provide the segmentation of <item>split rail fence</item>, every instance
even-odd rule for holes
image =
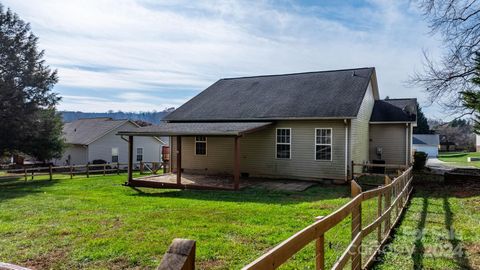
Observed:
[[[122,163],[112,163],[108,164],[93,164],[77,165],[57,166],[35,167],[26,167],[19,169],[7,170],[7,175],[1,178],[18,177],[23,177],[25,181],[29,180],[34,180],[34,176],[43,176],[48,175],[50,180],[52,180],[54,174],[69,175],[71,179],[75,176],[80,175],[84,175],[88,178],[92,175],[96,175],[119,174],[127,170],[128,164]],[[159,170],[163,169],[163,173],[165,173],[167,169],[166,163],[161,162],[140,162],[132,164],[134,171],[138,171],[142,174],[150,173],[153,174],[157,174]]]
[[[242,269],[248,270],[267,269],[276,269],[291,258],[310,243],[316,241],[316,269],[325,269],[325,233],[346,219],[351,215],[351,241],[340,257],[336,260],[331,269],[343,269],[349,262],[353,270],[368,268],[373,262],[378,253],[387,240],[390,234],[392,229],[398,221],[408,201],[412,188],[412,168],[410,167],[392,181],[385,175],[385,185],[374,189],[362,192],[361,187],[357,184],[355,180],[351,180],[351,195],[353,198],[339,209],[332,213],[324,217],[319,217],[317,221],[295,234],[254,261]],[[377,207],[377,215],[374,221],[364,226],[362,224],[362,202],[375,198],[378,200]],[[362,240],[376,231],[376,247],[371,254],[365,254],[362,250]],[[362,253],[366,258],[365,262],[362,262]]]

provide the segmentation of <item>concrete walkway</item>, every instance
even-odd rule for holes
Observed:
[[[457,165],[453,163],[450,163],[442,161],[437,158],[430,158],[427,160],[426,167],[427,167],[432,170],[432,172],[439,174],[444,174],[444,173],[452,170],[458,168],[476,168],[473,166],[471,166]]]

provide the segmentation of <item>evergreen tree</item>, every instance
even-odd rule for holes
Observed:
[[[417,101],[417,127],[414,127],[413,132],[415,134],[431,134],[432,132],[429,126],[427,119],[423,113]]]
[[[29,24],[24,22],[8,8],[6,12],[0,3],[0,130],[0,155],[7,153],[23,152],[43,160],[47,160],[61,153],[63,144],[61,138],[62,134],[60,117],[55,112],[55,107],[61,98],[51,91],[57,80],[57,74],[48,67],[43,59],[44,52],[37,49],[38,38],[31,32]]]

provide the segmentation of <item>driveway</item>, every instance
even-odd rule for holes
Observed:
[[[476,168],[473,166],[471,166],[457,165],[453,163],[450,163],[442,161],[437,158],[428,158],[426,165],[426,167],[430,168],[434,173],[444,174],[445,172],[450,171],[457,168]]]

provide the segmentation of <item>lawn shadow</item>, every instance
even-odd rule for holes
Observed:
[[[448,197],[445,195],[443,199],[443,207],[445,214],[445,229],[449,232],[448,239],[452,247],[453,256],[456,264],[463,269],[472,269],[469,260],[465,251],[461,240],[457,238],[453,224],[454,215],[451,209],[450,203]]]
[[[426,219],[428,211],[429,202],[427,197],[423,195],[422,200],[422,210],[420,214],[420,219],[417,224],[415,237],[414,248],[413,252],[411,256],[414,263],[414,269],[423,269],[423,261],[425,250],[424,246],[422,241],[425,230]]]
[[[248,202],[272,204],[294,204],[306,202],[312,202],[322,200],[327,200],[343,198],[350,198],[350,190],[349,186],[341,185],[334,185],[320,184],[303,191],[284,191],[272,190],[256,187],[250,187],[242,189],[238,191],[206,190],[160,190],[140,188],[131,188],[137,192],[131,196],[153,197],[170,198],[181,198],[197,200],[232,202]]]
[[[18,178],[9,178],[0,180],[0,202],[4,202],[4,201],[16,198],[30,195],[43,192],[43,188],[51,186],[59,182],[59,181],[54,179],[52,180],[31,180],[25,181]]]

